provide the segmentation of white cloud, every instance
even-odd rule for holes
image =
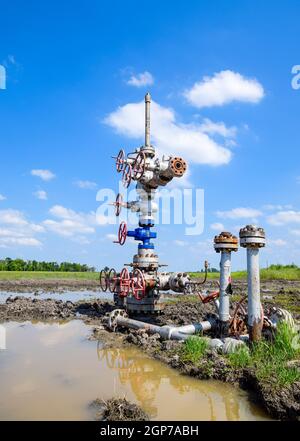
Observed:
[[[300,223],[300,211],[288,210],[286,211],[280,211],[274,214],[267,217],[267,219],[268,223],[275,226],[279,226],[288,224],[293,223]]]
[[[271,239],[267,241],[268,246],[269,245],[272,245],[282,247],[288,244],[287,243],[285,240],[281,239]]]
[[[293,235],[300,236],[300,229],[292,229],[291,231],[290,229],[290,233]]]
[[[35,192],[34,195],[37,199],[43,200],[47,200],[47,193],[43,190],[39,190]]]
[[[251,208],[247,207],[238,207],[240,208],[235,208],[231,210],[225,211],[217,211],[216,214],[219,217],[227,219],[251,218],[253,219],[262,215],[262,212],[256,209]]]
[[[0,210],[0,246],[5,248],[13,246],[40,246],[43,244],[33,236],[44,231],[44,228],[40,225],[28,221],[23,213],[17,210],[8,209],[6,210]]]
[[[0,194],[0,201],[3,201],[7,199],[4,195]]]
[[[90,234],[95,233],[96,217],[94,212],[88,213],[80,213],[68,208],[58,205],[54,205],[49,211],[49,213],[59,220],[47,219],[43,221],[43,225],[49,230],[59,235],[67,237],[71,237],[75,235]]]
[[[211,229],[214,230],[219,231],[221,232],[225,230],[224,225],[221,223],[212,223],[210,226]]]
[[[147,71],[144,72],[136,75],[132,75],[127,82],[127,84],[133,86],[137,87],[141,87],[153,85],[154,81],[154,79],[151,73]]]
[[[156,146],[160,154],[177,154],[192,162],[199,164],[207,164],[216,166],[229,163],[232,155],[231,151],[227,148],[221,145],[202,131],[200,124],[184,124],[176,121],[175,113],[173,109],[164,107],[152,100],[151,127],[151,131],[152,141]],[[142,140],[144,137],[144,101],[137,103],[130,103],[120,107],[105,118],[104,123],[112,127],[120,134],[132,138]]]
[[[186,246],[188,244],[184,241],[180,240],[175,240],[173,241],[175,245],[182,247]]]
[[[105,237],[109,240],[113,241],[117,241],[118,239],[118,238],[117,234],[115,234],[109,233],[108,235],[107,233]]]
[[[79,180],[75,182],[75,186],[76,184],[79,188],[84,189],[92,190],[97,188],[97,184],[94,182],[86,180]]]
[[[55,178],[55,174],[49,170],[41,169],[35,169],[31,170],[31,176],[36,176],[40,178],[45,181],[49,181]]]
[[[272,204],[267,204],[263,206],[263,209],[266,210],[272,211],[279,210],[277,211],[286,210],[292,209],[292,205],[288,204],[286,205],[282,205],[276,204],[278,205]]]
[[[224,137],[225,138],[235,138],[235,137],[237,133],[237,128],[233,126],[234,127],[227,127],[224,122],[214,122],[207,118],[205,118],[200,126],[201,131],[205,133],[210,134],[212,135],[217,134]]]
[[[224,70],[214,74],[212,77],[205,76],[202,80],[194,84],[191,89],[188,89],[183,93],[188,102],[198,108],[216,106],[220,106],[235,101],[257,103],[264,97],[264,91],[263,87],[255,78],[251,79],[244,77],[239,73],[228,70]]]

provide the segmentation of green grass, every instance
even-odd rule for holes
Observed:
[[[300,268],[295,267],[291,266],[283,267],[279,265],[274,265],[267,269],[261,269],[260,274],[261,280],[300,280]],[[237,271],[232,273],[232,279],[247,279],[247,271]],[[189,272],[190,276],[193,278],[203,278],[204,274],[200,272]],[[208,279],[219,279],[219,273],[208,273]]]
[[[181,360],[184,361],[188,362],[197,363],[203,356],[207,350],[208,348],[208,343],[206,339],[204,338],[192,336],[186,340],[181,349],[180,356]]]
[[[61,272],[27,271],[0,271],[0,280],[9,280],[32,279],[71,279],[94,280],[99,280],[99,272]]]
[[[300,368],[287,366],[289,361],[299,359],[300,355],[299,349],[295,348],[294,342],[296,335],[287,323],[281,322],[278,326],[272,342],[268,342],[264,340],[254,344],[250,352],[244,347],[240,347],[233,353],[228,355],[229,362],[233,368],[240,368],[251,367],[255,369],[257,378],[261,381],[271,381],[274,388],[288,386],[296,381],[300,381]]]

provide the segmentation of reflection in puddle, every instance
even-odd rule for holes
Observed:
[[[201,381],[180,375],[175,371],[160,363],[149,358],[137,349],[103,349],[100,342],[90,341],[86,339],[91,329],[78,320],[63,324],[33,324],[28,322],[22,325],[12,322],[5,324],[7,332],[7,350],[0,352],[0,419],[20,420],[39,419],[68,419],[72,420],[93,419],[93,413],[87,404],[96,398],[125,397],[142,406],[152,419],[163,420],[248,420],[267,419],[261,410],[249,403],[245,393],[227,384],[211,381]]]

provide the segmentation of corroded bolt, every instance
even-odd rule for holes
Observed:
[[[238,249],[238,238],[230,233],[231,232],[222,232],[217,236],[215,236],[214,241],[214,245],[215,251],[219,253],[220,252],[224,251],[231,252],[236,252]]]
[[[248,225],[243,228],[241,228],[239,233],[240,241],[240,245],[243,247],[248,248],[261,248],[265,246],[266,242],[265,236],[265,232],[263,228],[255,226],[256,225]]]

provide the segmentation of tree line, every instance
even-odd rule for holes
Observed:
[[[66,262],[56,263],[58,262],[49,262],[43,261],[39,262],[35,260],[29,260],[5,258],[6,259],[0,260],[0,271],[42,271],[65,272],[95,272],[96,269],[85,264]]]

